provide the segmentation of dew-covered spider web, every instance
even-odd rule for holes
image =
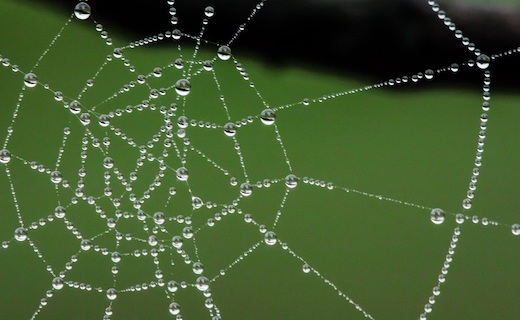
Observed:
[[[283,1],[259,1],[222,44],[204,36],[220,12],[233,9],[208,6],[200,13],[200,32],[184,33],[174,0],[165,2],[164,10],[170,14],[171,30],[129,42],[109,30],[96,16],[96,7],[83,1],[72,6],[69,18],[4,2],[1,15],[4,22],[0,46],[1,78],[0,225],[0,319],[384,319],[515,319],[520,296],[518,203],[518,113],[514,95],[491,94],[493,63],[518,58],[520,47],[504,52],[483,52],[435,1],[423,1],[447,38],[456,38],[467,51],[467,59],[444,66],[430,65],[423,70],[372,84],[315,74],[300,69],[274,70],[242,54],[234,45],[267,6],[279,6]],[[443,77],[457,78],[462,72],[483,80],[481,87],[468,90],[411,91],[417,86],[423,88]]]

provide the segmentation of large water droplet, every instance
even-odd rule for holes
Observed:
[[[490,57],[484,54],[482,54],[478,56],[476,60],[477,67],[482,70],[484,70],[488,68],[490,63]]]
[[[34,73],[27,73],[24,77],[24,82],[25,86],[31,88],[36,86],[38,82],[37,77]]]
[[[227,45],[226,47],[225,45],[218,48],[217,54],[220,59],[226,61],[224,60],[229,60],[229,59],[231,56],[231,50]]]
[[[27,238],[28,231],[26,228],[20,227],[16,229],[14,233],[14,236],[17,241],[25,241]]]
[[[80,2],[75,6],[74,13],[77,18],[81,20],[85,20],[89,18],[91,14],[91,7],[85,2]]]
[[[242,183],[240,187],[240,191],[241,195],[246,196],[250,196],[252,194],[253,190],[252,185],[250,183],[246,182],[244,183]]]
[[[272,231],[267,231],[264,236],[264,240],[267,245],[271,245],[271,246],[277,243],[277,238],[276,234]]]
[[[266,125],[270,125],[274,124],[276,116],[275,112],[273,110],[269,109],[266,109],[261,112],[260,116],[262,123]]]
[[[230,122],[224,125],[224,133],[227,135],[225,136],[231,137],[235,136],[236,132],[236,125],[234,123]]]
[[[181,167],[176,170],[176,176],[178,180],[183,181],[187,181],[189,176],[189,174],[188,169],[184,167]]]
[[[445,213],[442,209],[436,208],[432,210],[430,216],[431,221],[435,224],[441,224],[444,222],[445,218]]]
[[[285,179],[285,183],[288,188],[295,188],[297,186],[298,182],[298,178],[293,174],[288,174]]]
[[[113,288],[111,288],[106,291],[106,295],[109,300],[115,300],[117,297],[117,290]]]
[[[4,163],[5,164],[9,163],[11,159],[11,155],[10,151],[6,149],[2,149],[1,151],[0,149],[0,163]]]
[[[64,280],[60,277],[57,277],[52,280],[52,285],[54,289],[59,290],[63,288],[64,284]]]
[[[520,235],[520,224],[513,224],[511,228],[511,230],[512,234],[516,236]]]
[[[210,6],[207,6],[204,11],[205,16],[209,18],[213,16],[214,14],[214,8]]]
[[[178,315],[180,312],[180,305],[178,303],[174,302],[172,302],[169,306],[169,312],[173,315]]]
[[[55,215],[56,217],[62,219],[60,218],[64,218],[66,213],[66,209],[62,206],[57,206],[55,209]]]
[[[196,287],[201,291],[205,291],[209,288],[209,284],[210,282],[207,277],[201,276],[197,278],[196,283]]]
[[[181,96],[186,96],[190,93],[191,89],[191,84],[189,80],[185,79],[179,79],[175,84],[175,89],[178,95],[179,94]]]

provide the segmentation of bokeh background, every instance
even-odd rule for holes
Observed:
[[[435,286],[455,227],[454,214],[461,211],[475,156],[482,104],[481,71],[464,69],[455,75],[446,74],[424,84],[387,87],[280,111],[276,119],[295,174],[428,207],[441,207],[449,214],[441,226],[431,223],[428,211],[336,189],[331,191],[302,183],[290,193],[275,231],[280,239],[376,319],[417,319]],[[518,212],[519,110],[515,85],[518,56],[497,62],[497,73],[492,74],[492,96],[484,160],[472,209],[463,213],[500,222],[498,228],[465,222],[451,267],[429,319],[517,319],[520,239],[511,234],[510,225],[519,222]],[[303,41],[300,32],[325,20],[319,14],[306,20],[275,19],[274,12],[297,12],[295,3],[280,1],[266,4],[266,10],[251,22],[232,53],[244,66],[268,105],[274,107],[353,89],[403,75],[465,61],[452,35],[433,14],[417,21],[419,30],[424,22],[438,30],[441,47],[424,40],[428,54],[419,52],[407,59],[395,60],[403,48],[397,40],[378,47],[378,40],[357,41],[347,52],[369,52],[378,58],[346,55],[340,60],[329,41],[338,29],[326,30]],[[362,315],[312,273],[304,274],[301,262],[279,246],[262,246],[210,285],[214,300],[225,319],[363,319]],[[13,241],[13,231],[19,226],[8,179],[3,171],[0,177],[0,240],[11,240],[9,248],[0,250],[0,319],[30,319],[51,284],[52,276],[45,270],[47,263],[59,272],[79,249],[79,240],[72,236],[62,221],[55,221],[29,234],[46,259],[38,259],[27,242]],[[25,94],[8,148],[18,157],[54,168],[64,126],[72,129],[59,170],[76,186],[83,125],[39,86]],[[71,14],[74,2],[65,10],[63,4],[2,0],[0,4],[0,53],[26,72],[33,66]],[[69,97],[75,97],[111,51],[94,29],[94,22],[73,20],[36,70],[40,80]],[[232,142],[220,130],[188,128],[192,144],[231,172],[227,177],[192,154],[188,158],[190,186],[202,199],[227,205],[239,192],[228,183],[231,176],[244,180]],[[232,214],[212,228],[204,228],[196,237],[205,276],[212,278],[263,237],[256,226],[244,223],[243,215]],[[105,69],[82,100],[83,105],[96,105],[137,75],[169,63],[180,56],[192,57],[194,42],[175,44],[151,45],[125,52],[138,71],[133,75],[116,62]],[[9,164],[21,212],[26,224],[52,214],[58,200],[70,200],[72,191],[61,188],[59,197],[47,175],[33,170],[15,158]],[[237,132],[251,180],[282,178],[289,173],[273,130],[257,121]],[[66,287],[55,292],[37,319],[100,319],[109,303],[104,294]],[[231,61],[216,61],[214,66],[233,119],[259,114],[264,108],[261,100],[242,78]],[[168,300],[160,287],[146,291],[121,293],[113,305],[113,319],[169,319]],[[188,117],[224,124],[226,120],[212,77],[201,76],[193,80],[185,109]],[[92,2],[93,18],[104,25],[117,48],[141,37],[138,29],[149,30],[151,22],[134,17],[126,5],[97,16],[96,11],[105,4]],[[82,252],[65,279],[108,289],[113,285],[110,257],[92,251]],[[161,209],[169,216],[192,215],[188,189],[169,172],[145,209],[151,213]],[[286,189],[281,183],[268,189],[256,189],[239,207],[270,228]],[[0,135],[4,139],[23,86],[23,75],[4,68],[0,72]],[[129,114],[111,122],[144,145],[161,125],[162,115],[147,111]],[[124,257],[119,266],[117,289],[155,280],[152,258]],[[107,230],[106,224],[84,203],[68,209],[67,217],[87,238]],[[202,295],[193,287],[176,293],[184,319],[208,319]],[[85,192],[100,195],[103,185],[102,155],[90,148]],[[112,132],[106,133],[113,141],[110,151],[120,171],[127,175],[135,166],[136,150],[124,146]],[[166,279],[193,281],[197,278],[179,258],[171,268],[169,255],[161,255]],[[219,30],[219,15],[235,17],[231,21],[242,21],[252,8],[237,10],[233,3],[216,3],[215,25],[210,23],[207,30]],[[399,32],[414,28],[414,24],[399,27],[399,13],[394,21],[372,21],[364,26],[361,19],[352,28],[384,33],[390,23]],[[99,108],[108,112],[143,100],[149,92],[138,89]],[[154,175],[157,165],[146,163],[134,191],[143,193]],[[181,72],[173,69],[149,84],[166,88],[179,78]],[[185,20],[188,29],[202,21],[203,13],[182,16],[182,1],[178,1],[179,28]],[[218,211],[212,208],[193,212],[193,225],[200,226]],[[122,232],[145,238],[141,225],[135,221],[121,224]],[[99,237],[93,244],[113,249],[113,236]],[[151,248],[145,244],[123,243],[120,252]],[[167,186],[175,186],[179,192],[166,209]],[[198,58],[214,57],[216,46],[205,45]],[[168,6],[161,2],[154,16],[168,19]],[[466,1],[466,5],[490,11],[489,3]],[[160,99],[166,105],[177,98],[173,92]],[[505,49],[485,43],[490,54]],[[511,50],[519,43],[511,30],[510,45]],[[295,38],[301,47],[291,52],[288,48]],[[94,134],[105,135],[94,121],[92,127]],[[180,225],[170,224],[171,233],[181,233]],[[101,200],[110,216],[116,209]],[[117,21],[126,16],[133,29]],[[481,30],[498,28],[483,21]],[[509,2],[510,13],[518,8],[513,0]],[[132,211],[126,199],[121,209]],[[173,169],[181,164],[172,160]],[[218,39],[220,33],[207,34]]]

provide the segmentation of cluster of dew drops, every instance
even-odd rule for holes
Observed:
[[[195,287],[203,292],[208,292],[210,280],[202,275],[203,267],[199,261],[193,264],[193,272],[199,276],[195,283]],[[458,212],[455,216],[456,223],[460,225],[467,220],[485,225],[498,225],[497,222],[475,216],[470,217]],[[189,95],[191,91],[191,84],[189,79],[182,78],[175,82],[174,88],[178,95],[183,96]],[[91,12],[91,7],[85,2],[80,2],[75,6],[74,15],[81,20],[89,19]],[[269,126],[275,124],[276,114],[274,110],[267,108],[260,113],[260,119],[262,123]],[[430,214],[431,221],[437,225],[442,224],[446,218],[446,212],[439,208],[433,208]],[[275,232],[269,231],[262,225],[260,230],[264,235],[264,242],[271,246],[277,244],[277,237]],[[24,83],[27,88],[37,87],[38,81],[37,75],[31,72],[24,75]],[[28,239],[28,228],[20,227],[14,231],[14,239],[18,241],[24,241]],[[231,56],[231,50],[229,46],[223,45],[218,48],[217,55],[221,60],[228,60]],[[240,184],[240,195],[246,197],[252,196],[254,186],[248,182]],[[224,135],[234,137],[237,131],[237,123],[229,122],[223,126]],[[487,55],[479,54],[476,60],[476,65],[484,71],[489,65],[490,59]],[[290,174],[285,177],[285,185],[291,189],[296,187],[299,179],[294,174]],[[9,150],[3,148],[0,152],[0,163],[7,164],[11,161],[12,156]],[[177,179],[181,181],[187,181],[189,176],[188,170],[183,166],[176,170]],[[411,78],[411,82],[417,82],[422,76],[430,81],[436,73],[429,68],[425,73]],[[68,104],[69,110],[74,114],[81,114],[81,104],[77,101],[73,101]],[[180,318],[181,309],[179,303],[173,302],[169,306],[169,312]],[[53,288],[60,291],[65,284],[63,277],[55,277],[52,281]],[[58,171],[51,171],[50,178],[53,183],[62,183],[62,174]],[[98,119],[101,126],[106,127],[110,125],[110,115],[100,115]],[[106,296],[111,301],[117,299],[118,293],[115,288],[109,288],[106,292]],[[55,217],[64,219],[66,210],[61,205],[55,208]],[[158,224],[162,224],[165,218],[163,213],[155,212],[153,219]],[[172,245],[177,248],[182,247],[182,239],[179,235],[172,238]],[[167,289],[171,292],[177,291],[179,285],[173,280],[167,283]],[[183,231],[183,237],[190,239],[193,235],[192,227],[186,227]],[[184,117],[179,117],[178,122],[180,128],[188,127],[188,119]],[[194,197],[192,203],[194,208],[199,208],[204,204],[200,198]],[[511,228],[512,235],[520,235],[520,224],[513,224]],[[86,124],[90,122],[89,114],[85,113],[80,116],[81,123]],[[409,81],[406,77],[388,81],[388,85]],[[303,273],[309,273],[314,269],[305,262],[302,267]],[[181,36],[181,32],[177,29],[168,35],[178,40]],[[205,14],[208,18],[214,15],[213,7],[206,7]],[[170,11],[172,24],[176,24],[177,20],[173,6]],[[204,70],[212,71],[212,65],[210,61],[206,61],[203,65]],[[122,257],[115,251],[112,255],[112,260],[117,263]],[[84,250],[90,248],[89,240],[83,240],[81,245]],[[460,65],[452,64],[449,69],[453,72],[458,72]],[[121,56],[121,49],[117,48],[113,51],[115,57]],[[438,295],[440,291],[439,286],[433,288],[433,295]],[[209,308],[214,307],[209,297],[205,304]],[[55,96],[57,100],[63,99],[61,92],[56,92]],[[106,158],[104,163],[105,167],[110,165],[112,159]],[[246,213],[245,218],[247,223],[252,221],[252,217]],[[329,189],[334,189],[332,183],[322,184]],[[237,185],[238,181],[233,177],[230,184]],[[270,181],[259,182],[260,185],[268,186]],[[110,306],[106,311],[106,315],[110,316],[112,312]],[[303,104],[308,105],[310,99],[304,99]],[[8,242],[1,243],[4,248],[8,248]],[[139,76],[137,81],[144,81],[144,76]],[[7,59],[3,59],[4,66],[9,63]],[[309,183],[309,178],[304,178],[304,183]],[[462,34],[456,34],[457,38],[462,38]],[[250,117],[246,120],[250,122],[254,118]],[[218,315],[212,319],[221,319]],[[438,282],[443,283],[441,276]],[[447,261],[451,261],[451,255]],[[186,286],[185,282],[180,286]],[[158,75],[160,70],[155,71]]]

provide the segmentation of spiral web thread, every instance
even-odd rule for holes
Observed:
[[[315,106],[325,101],[381,88],[427,81],[442,73],[455,73],[464,68],[476,68],[483,74],[482,107],[478,144],[467,195],[462,202],[463,210],[471,207],[483,158],[489,107],[491,75],[489,66],[496,60],[519,53],[519,48],[496,54],[486,55],[464,35],[434,1],[427,1],[433,12],[475,58],[466,62],[402,77],[363,87],[324,95],[278,106],[270,106],[250,77],[245,67],[230,50],[234,42],[261,11],[267,1],[260,1],[226,44],[217,44],[203,38],[214,12],[212,7],[207,7],[199,35],[184,34],[177,29],[117,47],[102,26],[95,21],[86,2],[79,3],[70,17],[30,70],[23,70],[7,57],[0,57],[6,73],[9,69],[25,80],[9,127],[4,129],[6,134],[0,155],[4,179],[9,186],[12,208],[3,212],[16,215],[19,225],[13,237],[2,242],[3,250],[16,250],[19,242],[30,247],[53,280],[30,318],[37,320],[59,290],[93,291],[106,297],[106,308],[102,314],[103,320],[118,316],[112,307],[115,301],[129,292],[161,290],[170,302],[163,311],[178,319],[183,319],[183,306],[176,302],[176,296],[187,288],[197,288],[204,297],[207,313],[211,319],[225,318],[226,310],[219,309],[218,298],[210,290],[213,285],[262,246],[281,246],[285,252],[301,263],[303,271],[316,277],[365,318],[375,318],[345,290],[335,284],[283,241],[283,234],[276,233],[277,224],[283,217],[285,203],[295,188],[316,188],[352,194],[409,207],[430,214],[431,221],[439,225],[447,217],[454,217],[459,225],[468,219],[486,226],[503,228],[514,235],[520,235],[520,225],[509,225],[483,217],[447,212],[443,210],[346,187],[305,176],[305,172],[295,172],[275,117],[289,109]],[[71,23],[92,23],[109,49],[109,54],[77,96],[70,97],[38,77],[38,68]],[[17,123],[24,120],[19,114],[32,90],[42,90],[71,117],[73,125],[63,128],[62,141],[54,163],[40,163],[38,159],[25,159],[24,150],[10,149],[10,142],[17,132]],[[216,274],[208,274],[199,256],[197,236],[234,215],[242,215],[244,223],[255,226],[260,232],[257,241]],[[240,144],[240,129],[259,122],[272,130],[284,161],[285,175],[253,180]],[[49,186],[55,189],[57,202],[55,212],[29,222],[24,211],[24,203],[20,203],[16,175],[10,170],[14,162],[34,170],[31,174],[49,176]],[[263,106],[263,111],[240,119],[233,118],[222,88],[225,84],[217,74],[220,63],[232,63]],[[179,59],[139,75],[131,60],[124,55],[140,47],[163,41],[180,41],[181,38],[191,39],[195,46],[193,54],[186,60],[179,44]],[[191,167],[190,157],[202,159],[220,175],[230,179],[235,198],[227,204],[199,198],[196,187],[190,186],[190,176],[198,167]],[[32,235],[60,222],[76,238],[77,250],[63,267],[50,265]],[[189,118],[191,81],[199,77],[210,77],[227,122],[214,123],[201,119]],[[224,132],[231,142],[240,167],[229,170],[190,140],[189,127],[197,127],[211,134]],[[99,287],[67,276],[87,251],[111,258],[113,283],[111,287]],[[135,80],[121,85],[121,89],[95,104],[85,105],[81,103],[83,96],[87,95],[105,69],[113,63],[122,63]],[[241,203],[254,196],[257,190],[271,188],[278,185],[285,189],[273,221],[258,219],[241,209]],[[142,144],[115,124],[122,123],[127,115],[140,112],[160,113],[164,120],[149,142]],[[118,264],[129,257],[152,260],[157,269],[149,282],[122,288],[118,282]],[[443,267],[418,319],[427,319],[443,286],[461,234],[461,227],[457,226],[454,230]],[[74,208],[80,203],[87,204],[89,219],[101,219],[106,225],[107,229],[95,234],[87,234],[75,226]],[[75,169],[76,177],[68,177],[61,172],[62,159],[69,149],[70,137],[74,135],[81,136],[81,161]],[[101,157],[95,163],[96,169],[104,171],[104,185],[92,194],[85,179],[92,170],[88,162],[94,152]],[[188,190],[191,209],[188,214],[174,216],[169,213],[178,188]],[[121,109],[120,105],[111,103],[141,87],[146,87],[150,95],[145,100]],[[148,162],[156,165],[154,176],[148,188],[139,194],[134,193],[134,187],[140,180],[139,172]],[[182,70],[178,81],[158,90],[154,85],[154,80],[175,69]],[[178,258],[192,269],[194,277],[178,278],[165,270],[175,266]],[[147,211],[147,207],[157,189],[169,190],[162,209]],[[118,230],[120,222],[137,221],[147,236],[141,237]],[[135,159],[119,159],[116,151],[112,152],[111,146],[117,143],[128,146],[134,151]],[[217,54],[205,61],[198,58],[201,45],[209,45]],[[197,212],[205,207],[214,214],[202,223],[194,223]],[[133,163],[134,169],[126,174],[117,167],[122,161]],[[113,241],[111,246],[98,245],[96,241],[108,236]],[[174,1],[168,1],[173,25],[176,21]],[[129,250],[120,248],[135,243],[144,245],[144,249]],[[77,183],[70,182],[77,177]]]

